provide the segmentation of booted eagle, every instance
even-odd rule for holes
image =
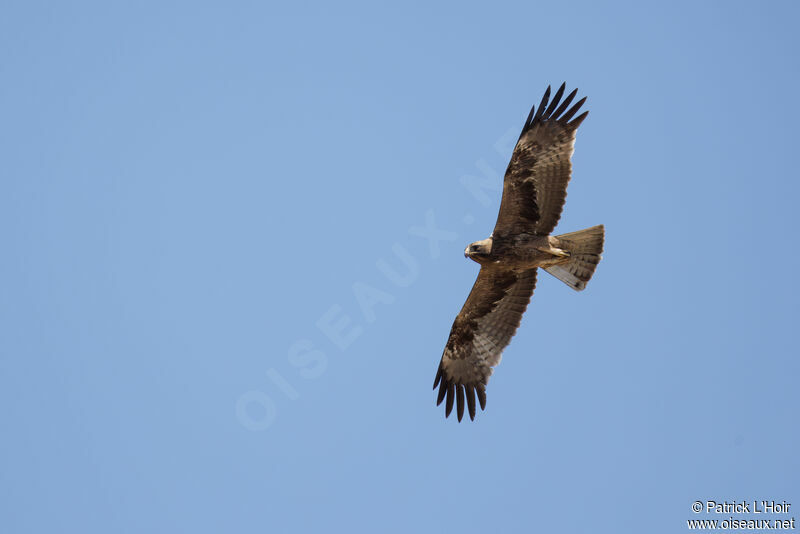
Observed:
[[[445,415],[449,416],[455,404],[460,422],[466,407],[472,420],[476,412],[476,396],[481,408],[485,410],[486,398],[485,389],[493,369],[500,361],[502,352],[516,332],[534,290],[538,266],[577,291],[584,290],[601,258],[604,240],[604,229],[602,225],[563,235],[551,236],[561,214],[571,173],[571,161],[577,129],[589,112],[575,116],[585,101],[585,97],[569,108],[578,90],[573,91],[561,102],[565,87],[563,83],[550,101],[550,86],[545,92],[538,109],[534,105],[525,123],[505,174],[501,204],[493,233],[486,239],[472,243],[464,251],[465,256],[481,265],[478,277],[465,303],[453,324],[432,388],[439,387],[437,405],[446,400]]]

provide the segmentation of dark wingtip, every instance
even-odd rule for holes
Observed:
[[[448,386],[446,393],[446,400],[445,417],[449,417],[449,416],[452,411],[454,403],[455,397],[455,385],[451,383]]]
[[[475,389],[473,386],[466,386],[466,397],[470,419],[474,420],[476,412],[476,408]]]
[[[543,119],[549,119],[554,110],[558,104],[564,92],[565,88],[565,81],[559,88],[555,94],[550,104],[547,109],[543,114]]]
[[[569,122],[572,118],[579,110],[586,100],[586,97],[584,97],[576,103],[573,107],[569,109],[560,120],[565,123]]]
[[[444,398],[445,394],[447,390],[446,383],[443,381],[440,387],[437,398],[437,401],[436,405],[439,406],[442,402]]]
[[[520,137],[528,130],[539,122],[553,120],[561,122],[575,128],[577,128],[585,117],[585,113],[573,121],[570,122],[579,110],[586,100],[586,97],[582,98],[571,109],[569,106],[577,94],[578,88],[574,89],[561,103],[561,99],[566,89],[566,82],[562,82],[550,101],[551,86],[548,86],[537,109],[534,104],[531,109]]]
[[[464,384],[458,384],[456,389],[457,395],[456,399],[457,409],[457,416],[459,423],[463,419],[465,403],[464,400]]]
[[[535,115],[531,124],[535,124],[542,116],[547,106],[551,90],[551,86],[550,88],[549,84],[544,94],[540,103],[539,108]]]
[[[439,387],[436,404],[438,406],[445,402],[445,418],[449,417],[455,407],[459,423],[463,420],[465,413],[469,414],[470,420],[474,421],[477,409],[476,396],[482,410],[484,410],[486,403],[485,384],[469,384],[457,383],[448,378],[440,364],[434,384],[434,388]]]
[[[571,92],[560,106],[555,110],[551,116],[554,120],[558,120],[560,115],[565,111],[576,95],[578,91],[577,87]]]
[[[589,111],[585,111],[580,115],[569,123],[569,126],[575,128],[579,127],[589,113]]]
[[[525,125],[523,131],[529,127],[530,127],[532,120],[532,116],[533,118],[536,108],[534,104],[531,108],[530,112],[525,122]]]
[[[486,398],[485,387],[481,385],[476,388],[476,390],[481,410],[485,410],[486,402]]]

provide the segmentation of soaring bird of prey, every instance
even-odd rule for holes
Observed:
[[[584,290],[601,258],[604,240],[604,229],[602,225],[567,234],[550,236],[560,217],[572,168],[571,161],[577,129],[589,112],[575,116],[585,101],[585,97],[569,108],[577,93],[577,88],[561,101],[565,88],[563,83],[550,101],[550,86],[545,92],[538,109],[534,105],[525,123],[505,174],[501,204],[493,233],[486,239],[472,243],[464,251],[465,256],[480,264],[480,271],[471,292],[453,324],[436,376],[433,388],[439,387],[437,405],[446,399],[445,417],[449,416],[455,403],[459,422],[463,417],[466,403],[471,420],[476,416],[476,395],[481,409],[485,409],[487,384],[494,367],[499,364],[502,352],[516,332],[534,290],[538,267],[542,268],[575,290]]]

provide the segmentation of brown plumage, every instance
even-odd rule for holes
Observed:
[[[549,86],[538,108],[533,107],[526,121],[506,172],[500,209],[493,233],[489,238],[470,244],[464,254],[482,266],[468,298],[454,322],[435,379],[434,388],[439,387],[437,405],[445,400],[445,415],[449,416],[455,405],[459,422],[463,418],[465,406],[472,420],[476,415],[476,397],[483,411],[486,404],[485,389],[493,369],[500,361],[502,352],[516,332],[534,290],[538,266],[542,267],[574,289],[581,290],[592,276],[602,251],[604,236],[603,226],[599,226],[560,236],[550,236],[560,217],[572,168],[570,159],[573,152],[576,131],[589,112],[576,116],[586,98],[569,107],[577,93],[577,88],[561,102],[565,87],[563,83],[551,100]]]

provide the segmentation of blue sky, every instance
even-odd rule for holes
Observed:
[[[774,500],[800,505],[797,361],[797,145],[798,9],[796,2],[524,3],[357,4],[5,2],[0,19],[0,240],[3,252],[0,268],[0,425],[0,528],[12,533],[90,532],[682,532],[689,518],[728,518],[690,512],[693,501]],[[564,82],[587,97],[588,117],[578,132],[573,173],[560,233],[604,223],[608,232],[604,259],[587,290],[579,294],[542,272],[531,306],[489,385],[487,410],[470,423],[445,420],[430,388],[450,326],[476,276],[478,266],[462,257],[463,246],[491,233],[499,203],[499,188],[514,137],[547,85]],[[463,186],[472,179],[495,185],[483,196]]]

